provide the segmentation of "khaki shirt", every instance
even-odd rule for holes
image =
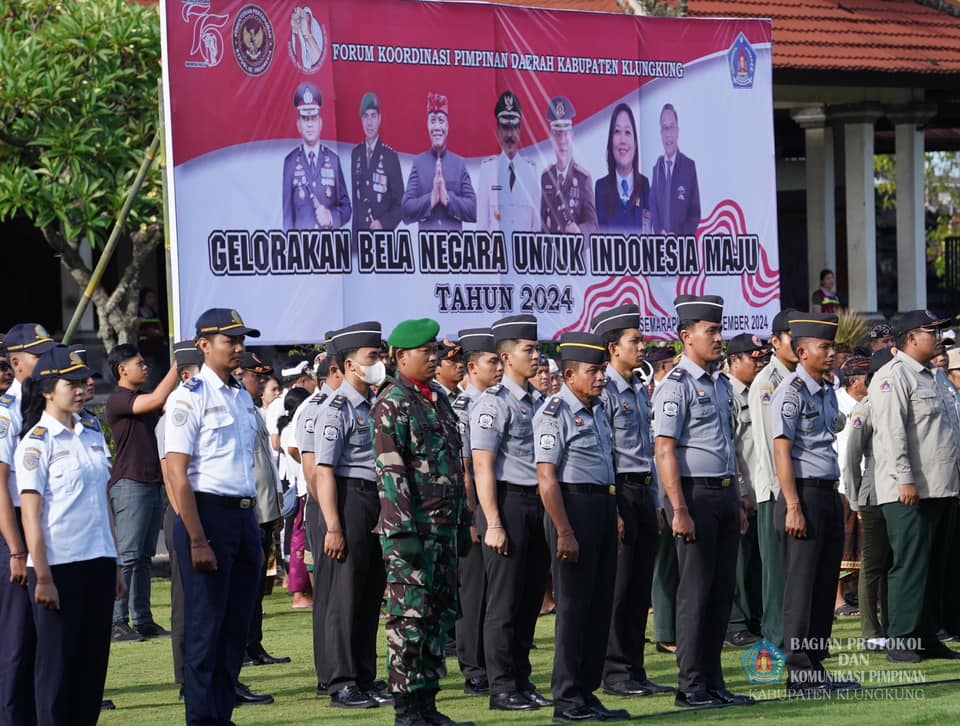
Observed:
[[[748,404],[749,386],[731,375],[729,379],[733,389],[734,431],[734,437],[737,465],[737,479],[740,497],[749,497],[752,502],[756,503],[756,495],[754,487],[754,475],[758,465],[758,458],[756,454],[756,445],[753,433],[751,413]]]
[[[877,505],[873,453],[872,448],[873,426],[869,397],[866,396],[852,408],[846,422],[846,442],[842,450],[840,461],[842,478],[846,485],[849,504],[852,511],[861,511],[864,507]]]
[[[955,392],[947,379],[937,368],[919,363],[902,352],[897,352],[893,359],[877,372],[868,388],[873,420],[873,448],[876,466],[875,483],[878,503],[882,505],[899,500],[899,485],[911,484],[916,485],[920,499],[956,497],[960,488],[960,470],[957,463],[960,450],[960,422],[954,402]]]
[[[757,376],[749,390],[748,403],[751,418],[756,456],[756,464],[753,470],[753,484],[757,503],[775,500],[780,490],[773,458],[773,440],[770,435],[771,427],[770,403],[778,386],[792,372],[775,355],[771,361]]]

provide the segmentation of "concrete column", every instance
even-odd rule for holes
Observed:
[[[935,114],[935,107],[919,106],[890,110],[887,114],[895,126],[897,243],[897,264],[898,310],[903,311],[927,308],[926,270],[924,164],[924,142],[922,126]]]
[[[807,292],[819,288],[819,271],[824,268],[836,270],[836,238],[834,153],[832,128],[827,123],[827,118],[822,105],[791,111],[792,119],[805,130],[805,155],[807,242],[807,267],[808,277]]]
[[[843,122],[844,138],[844,162],[846,209],[848,300],[848,308],[865,314],[877,311],[877,268],[874,163],[874,124],[882,114],[882,107],[878,104],[866,103],[853,106],[831,108],[831,118]]]

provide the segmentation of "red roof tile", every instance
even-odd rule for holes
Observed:
[[[527,7],[587,11],[616,13],[624,13],[617,0],[485,0],[493,4],[498,4]]]

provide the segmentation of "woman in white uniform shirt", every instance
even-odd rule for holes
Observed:
[[[98,721],[108,663],[113,602],[123,584],[115,561],[117,555],[107,501],[107,484],[110,474],[107,445],[96,419],[81,417],[85,396],[85,382],[93,372],[63,346],[57,346],[41,356],[31,378],[24,388],[22,439],[15,453],[24,529],[29,549],[28,574],[37,632],[37,649],[35,670],[37,726],[85,726]]]

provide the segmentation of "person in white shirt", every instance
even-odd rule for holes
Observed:
[[[126,589],[117,562],[117,552],[107,499],[107,484],[110,474],[107,445],[96,418],[79,416],[85,401],[85,382],[92,372],[77,355],[58,345],[40,357],[29,381],[24,385],[23,436],[14,455],[28,554],[27,563],[37,636],[35,680],[43,686],[36,689],[36,723],[48,725],[93,725],[99,718],[109,656],[113,603]]]

